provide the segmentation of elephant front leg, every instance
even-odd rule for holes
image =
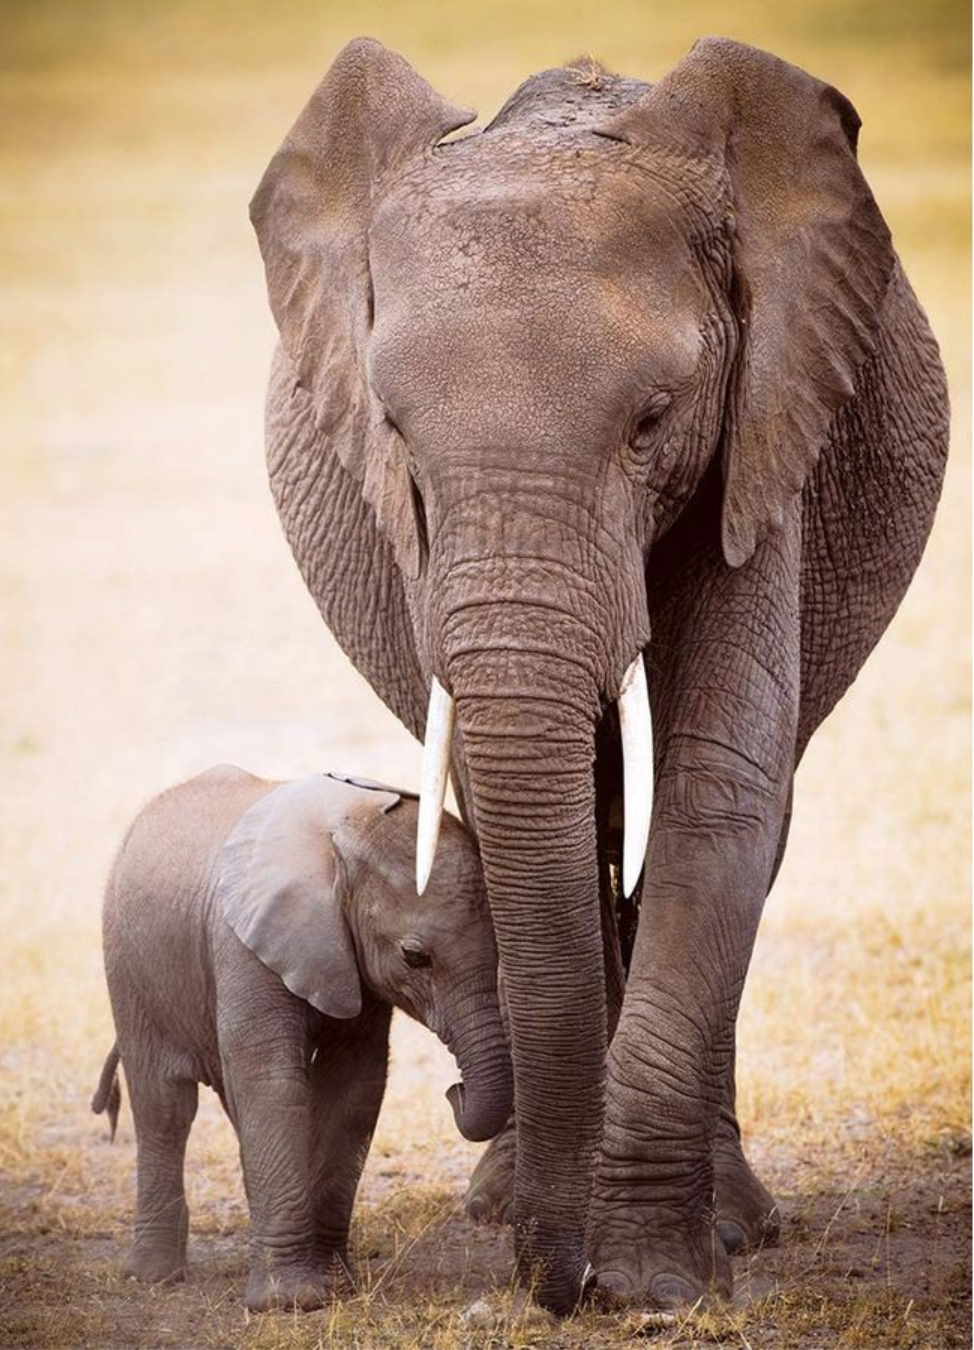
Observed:
[[[729,1120],[721,1115],[732,1072],[736,1016],[761,912],[783,841],[793,775],[800,692],[800,503],[797,497],[785,519],[742,567],[728,568],[706,527],[713,504],[702,498],[701,513],[646,575],[654,638],[650,686],[656,743],[656,791],[639,920],[620,1021],[608,1053],[602,1141],[589,1212],[587,1247],[597,1287],[608,1302],[639,1302],[663,1309],[694,1302],[711,1289],[729,1295],[732,1282],[729,1255],[718,1229],[715,1161],[723,1169]]]
[[[732,1057],[719,1114],[714,1145],[714,1179],[717,1234],[729,1255],[774,1244],[779,1240],[781,1218],[777,1202],[752,1169],[743,1151],[741,1133],[736,1114],[735,1061]]]
[[[736,1046],[735,1042],[718,1120],[714,1149],[715,1192],[718,1235],[730,1254],[776,1245],[780,1237],[781,1215],[777,1202],[755,1173],[744,1153],[736,1106]],[[787,844],[792,812],[794,787],[792,782],[768,888],[770,894],[781,866]]]
[[[224,1079],[229,1113],[237,1130],[251,1222],[251,1265],[244,1303],[251,1312],[262,1312],[277,1308],[315,1309],[326,1303],[331,1283],[318,1261],[312,1193],[312,1098],[301,1037],[289,1044],[285,1029],[281,1040],[265,1045],[254,1044],[224,1056]]]
[[[514,1186],[517,1152],[516,1118],[512,1115],[502,1130],[488,1145],[471,1175],[465,1201],[466,1214],[476,1223],[513,1224]]]
[[[387,1074],[390,1006],[376,1006],[367,1022],[330,1047],[320,1046],[312,1067],[315,1126],[312,1197],[317,1265],[331,1280],[336,1291],[350,1291],[354,1282],[348,1254],[349,1224],[361,1173],[368,1153],[384,1094]]]
[[[659,785],[657,819],[649,852],[643,906],[621,1018],[609,1052],[603,1140],[590,1219],[590,1257],[601,1293],[608,1301],[642,1302],[662,1309],[694,1302],[711,1287],[728,1296],[731,1288],[730,1262],[715,1222],[715,1161],[725,1089],[732,1063],[735,1017],[773,861],[785,796],[780,784],[723,744],[688,739],[671,745],[670,763]]]

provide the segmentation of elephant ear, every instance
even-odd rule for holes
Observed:
[[[331,1018],[353,1018],[362,1010],[360,978],[351,933],[344,913],[349,897],[345,894],[343,867],[331,836],[344,826],[390,809],[399,800],[395,793],[363,790],[325,776],[315,776],[282,785],[265,795],[243,816],[221,851],[218,890],[223,916],[238,938],[298,996]]]
[[[881,306],[896,264],[889,232],[856,160],[859,118],[852,104],[837,90],[772,55],[724,38],[702,39],[667,77],[599,131],[635,145],[676,139],[697,154],[718,158],[730,187],[741,344],[729,390],[724,439],[723,552],[730,566],[741,566],[771,529],[782,524],[788,507],[815,464],[835,413],[854,393],[857,370],[875,348]]]
[[[419,794],[409,790],[392,786],[373,780],[359,776],[336,772],[329,772],[326,776],[336,781],[350,785],[361,790],[378,792],[384,794],[386,800],[380,808],[384,814],[404,800],[419,801]]]
[[[403,59],[373,40],[359,39],[343,48],[269,165],[251,203],[250,212],[264,262],[269,300],[284,350],[300,384],[311,396],[317,426],[329,447],[361,485],[408,575],[417,574],[420,548],[403,448],[371,396],[366,371],[366,347],[372,324],[372,296],[367,240],[372,201],[380,180],[405,168],[451,131],[472,121],[474,115],[446,103]]]

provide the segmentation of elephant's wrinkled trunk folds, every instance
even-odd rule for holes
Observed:
[[[455,702],[472,814],[479,841],[505,987],[514,1067],[518,1145],[514,1213],[521,1272],[537,1281],[538,1298],[555,1311],[566,1312],[577,1302],[584,1268],[583,1241],[591,1167],[600,1134],[606,1031],[605,983],[600,919],[594,796],[594,734],[599,705],[598,682],[582,651],[592,652],[593,635],[572,615],[538,612],[523,597],[515,607],[480,598],[450,610],[444,624],[445,672]]]
[[[607,1031],[605,960],[601,924],[595,793],[595,734],[605,700],[628,693],[626,707],[634,711],[645,690],[641,667],[623,676],[649,638],[641,557],[627,538],[591,512],[592,484],[541,473],[548,494],[539,502],[536,489],[538,455],[516,457],[495,447],[473,481],[463,471],[463,454],[430,485],[433,508],[422,645],[435,675],[431,702],[442,748],[449,743],[450,696],[455,707],[456,732],[452,737],[465,811],[478,839],[503,978],[514,1072],[517,1143],[514,1213],[519,1268],[545,1306],[563,1314],[575,1306],[581,1293],[590,1180],[600,1138]],[[637,818],[632,848],[645,851],[645,836]],[[429,763],[423,776],[438,792],[441,779]],[[648,793],[631,814],[646,817]],[[646,787],[645,767],[629,784]],[[636,735],[646,718],[627,721]]]
[[[558,1312],[567,1310],[578,1296],[583,1266],[582,1237],[588,1203],[588,1180],[600,1132],[606,1029],[605,985],[599,911],[593,787],[594,731],[547,700],[521,698],[513,708],[505,697],[467,695],[457,683],[457,704],[476,822],[507,998],[515,1073],[518,1131],[518,1153],[515,1201],[518,1252],[523,1268],[539,1278],[539,1297]]]

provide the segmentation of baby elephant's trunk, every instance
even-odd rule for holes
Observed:
[[[495,972],[491,969],[476,973],[451,992],[445,1011],[445,1040],[459,1064],[463,1081],[449,1088],[447,1095],[453,1109],[457,1126],[463,1136],[472,1142],[488,1140],[500,1132],[513,1109],[513,1076],[509,1049],[500,1012]]]
[[[118,1068],[120,1057],[117,1044],[112,1047],[104,1063],[97,1088],[92,1100],[91,1107],[95,1115],[107,1111],[110,1127],[111,1141],[115,1138],[121,1102],[121,1090],[118,1075]]]

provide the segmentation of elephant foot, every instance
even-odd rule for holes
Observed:
[[[513,1220],[514,1185],[516,1156],[516,1128],[513,1116],[502,1131],[491,1141],[472,1174],[465,1199],[465,1207],[468,1217],[478,1223],[510,1224]]]
[[[268,1267],[262,1265],[251,1268],[244,1298],[245,1307],[252,1312],[265,1312],[277,1310],[312,1311],[326,1305],[334,1295],[347,1288],[347,1272],[333,1268],[322,1270],[320,1266],[301,1265]]]
[[[739,1139],[735,1136],[731,1139],[717,1141],[714,1158],[717,1232],[728,1252],[734,1254],[761,1247],[777,1245],[780,1235],[781,1222],[779,1208],[773,1197],[752,1170],[741,1149]]]
[[[678,1226],[650,1227],[641,1219],[620,1218],[596,1231],[591,1258],[592,1269],[587,1285],[587,1297],[608,1311],[637,1306],[647,1311],[665,1313],[731,1298],[733,1282],[729,1256],[715,1228],[708,1222],[699,1233]]]
[[[160,1249],[136,1244],[132,1249],[123,1267],[125,1275],[144,1283],[178,1283],[186,1278],[186,1261],[185,1252],[174,1252],[170,1249]]]

